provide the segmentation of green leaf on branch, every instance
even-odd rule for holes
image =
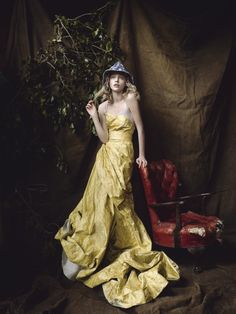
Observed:
[[[111,39],[106,31],[105,20],[106,14],[109,14],[114,2],[108,2],[105,6],[92,13],[84,14],[78,17],[71,19],[64,16],[55,15],[54,24],[54,34],[52,39],[48,41],[48,46],[44,49],[39,50],[34,59],[28,59],[23,68],[22,75],[24,96],[25,100],[31,104],[45,117],[50,121],[55,131],[59,131],[63,127],[67,127],[73,132],[79,132],[88,116],[85,112],[85,107],[90,95],[94,95],[101,87],[101,78],[104,70],[118,60],[122,60],[123,56],[117,43]],[[94,132],[92,125],[90,129],[93,134]]]

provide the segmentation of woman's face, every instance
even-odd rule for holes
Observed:
[[[114,72],[116,73],[112,73],[109,78],[109,84],[112,91],[117,92],[122,92],[124,90],[126,83],[126,76],[118,72]]]

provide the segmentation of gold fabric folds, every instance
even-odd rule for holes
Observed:
[[[69,230],[63,227],[56,233],[56,239],[60,240],[64,251],[69,261],[80,266],[74,278],[81,281],[90,288],[102,284],[105,297],[111,304],[119,307],[128,308],[132,306],[145,303],[157,297],[167,284],[167,280],[179,280],[178,266],[162,252],[151,251],[151,241],[143,224],[134,211],[132,190],[130,181],[133,161],[133,151],[132,136],[134,129],[134,124],[126,116],[106,114],[106,118],[109,131],[109,141],[100,148],[85,191],[82,199],[69,216]]]

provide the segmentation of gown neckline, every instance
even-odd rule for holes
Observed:
[[[122,114],[115,114],[107,112],[106,111],[105,115],[109,115],[115,117],[123,117],[127,120],[132,124],[134,125],[134,121],[127,117],[126,115]]]

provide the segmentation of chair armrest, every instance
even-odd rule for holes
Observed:
[[[206,193],[202,193],[190,195],[181,196],[176,199],[180,200],[184,200],[185,202],[189,200],[200,198],[201,198],[201,204],[200,209],[203,214],[206,215],[205,206],[205,201],[207,197],[215,193],[211,192],[204,192]]]
[[[158,208],[163,206],[178,205],[182,205],[186,202],[183,200],[178,200],[177,198],[177,200],[165,202],[157,203],[148,204],[148,206],[152,207],[153,208]]]
[[[204,198],[211,195],[212,194],[214,193],[207,192],[206,193],[202,193],[190,195],[181,196],[176,199],[177,200],[186,200],[196,198]]]

